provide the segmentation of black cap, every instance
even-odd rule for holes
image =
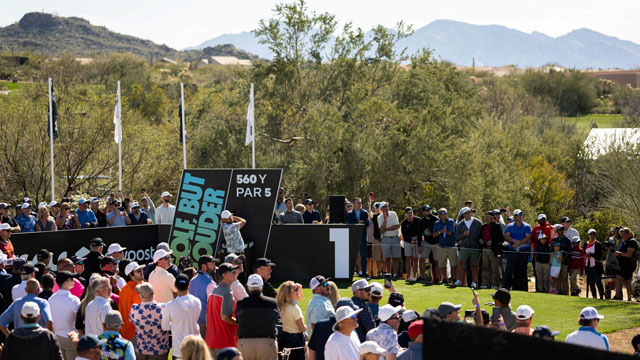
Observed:
[[[560,221],[562,223],[569,222],[572,220],[569,217],[565,216],[561,218]]]
[[[38,251],[36,255],[38,260],[44,260],[49,258],[50,256],[50,254],[48,250],[46,249],[42,249]]]
[[[78,264],[82,265],[86,259],[87,258],[81,257],[80,257],[73,255],[75,256],[73,256],[69,258],[73,263],[74,265]]]
[[[425,310],[422,315],[423,318],[432,319],[440,319],[440,317],[437,309],[430,307]]]
[[[543,338],[552,338],[556,336],[561,333],[558,331],[552,331],[549,327],[545,325],[541,325],[541,326],[536,327],[532,334],[533,337]]]
[[[180,274],[176,277],[175,284],[176,288],[181,291],[184,291],[188,289],[190,281],[189,277],[185,274]]]
[[[104,246],[105,244],[103,240],[99,237],[95,237],[97,238],[93,238],[90,242],[90,245],[93,246]]]
[[[231,271],[240,267],[239,265],[233,265],[229,263],[223,263],[218,267],[217,272],[218,277],[220,277],[225,273]]]
[[[556,231],[562,231],[566,230],[563,228],[565,227],[559,224],[556,224],[554,227]]]
[[[198,260],[198,265],[200,266],[204,264],[206,264],[210,262],[215,262],[216,264],[220,263],[220,260],[216,258],[214,258],[210,255],[202,255]]]
[[[471,200],[467,200],[466,199],[465,204],[471,204],[474,202]]]
[[[28,275],[38,271],[38,270],[33,264],[29,263],[26,263],[22,266],[21,271],[21,275]]]
[[[494,209],[493,211],[493,215],[500,215],[501,213],[500,209]]]
[[[389,294],[388,304],[389,304],[395,307],[398,306],[400,306],[404,304],[404,296],[400,293],[396,292]]]
[[[83,351],[91,349],[100,346],[104,345],[107,341],[106,339],[100,340],[97,336],[93,335],[85,335],[81,337],[80,337],[79,341],[77,345],[77,350],[79,351]]]
[[[505,304],[509,304],[511,299],[510,291],[504,288],[499,288],[495,293],[491,295],[494,300],[498,300],[502,303]]]
[[[101,257],[100,262],[100,266],[101,268],[105,266],[106,265],[113,263],[116,263],[115,259],[113,257],[106,255],[108,256],[105,256]]]
[[[258,258],[255,263],[254,269],[262,266],[275,266],[277,265],[269,260],[270,259],[264,258]]]
[[[74,278],[78,278],[80,274],[74,273],[72,273],[68,271],[58,271],[55,280],[58,285],[58,286],[62,286],[67,280]]]
[[[632,339],[632,345],[635,351],[637,351],[637,347],[640,343],[640,334],[636,334]]]
[[[495,212],[494,214],[494,211],[487,211],[485,214],[485,215],[494,216]]]
[[[313,204],[313,200],[309,198],[309,199],[304,200],[304,205],[311,204]]]
[[[2,209],[6,209],[4,208],[8,207],[8,204],[4,203],[0,203],[0,210]]]
[[[111,203],[109,204],[113,205],[120,204],[120,201],[116,199],[116,200],[111,201]]]
[[[470,211],[473,213],[476,213],[477,211],[477,210],[472,208]]]
[[[26,264],[26,260],[25,260],[21,258],[15,258],[12,265],[14,270],[21,270],[24,265]]]
[[[241,356],[241,354],[237,348],[233,347],[229,347],[222,349],[218,354],[216,359],[213,360],[231,360],[238,356]]]
[[[428,205],[426,204],[422,206],[422,211],[430,211],[431,209],[432,208]]]
[[[405,210],[405,214],[408,213],[413,212],[413,209],[410,207],[406,207]]]

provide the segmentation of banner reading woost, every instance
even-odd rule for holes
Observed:
[[[190,256],[196,261],[204,254],[216,256],[217,250],[223,247],[219,244],[225,240],[221,228],[222,222],[220,216],[223,210],[229,210],[235,215],[247,220],[247,224],[240,230],[245,244],[258,243],[265,243],[268,239],[275,202],[282,175],[282,169],[190,169],[183,172],[180,188],[178,193],[174,221],[169,237],[169,243],[175,257]]]

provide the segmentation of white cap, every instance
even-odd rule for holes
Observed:
[[[372,341],[364,341],[359,347],[359,354],[361,355],[365,355],[369,353],[375,354],[376,355],[380,355],[386,352],[386,350],[378,345],[376,342]]]
[[[580,316],[580,318],[583,319],[587,320],[602,319],[605,317],[603,316],[598,314],[598,311],[593,307],[586,307],[581,311]]]
[[[546,219],[546,215],[544,214],[539,214],[537,218],[538,220],[545,219]]]
[[[34,318],[40,315],[40,311],[39,307],[36,302],[28,301],[23,304],[21,311],[21,315],[24,317],[29,318]]]
[[[228,210],[224,210],[221,214],[221,218],[223,219],[227,219],[231,217],[232,215],[233,214],[229,211]]]
[[[471,211],[471,208],[467,207],[463,207],[460,211],[459,214],[461,215],[468,211]]]
[[[24,202],[21,206],[21,209],[26,209],[30,207],[30,206],[29,204],[25,202],[25,204]]]
[[[593,234],[597,233],[595,229],[592,228],[588,230],[587,233],[588,234],[592,234],[593,232]]]
[[[538,239],[547,238],[547,236],[542,232],[538,235]]]
[[[23,203],[24,201],[25,203],[29,201],[30,201],[32,200],[28,197],[26,197],[23,199]]]
[[[354,292],[358,290],[366,289],[367,288],[371,288],[373,285],[368,284],[367,280],[365,279],[361,279],[356,281],[352,284],[352,292]]]
[[[58,204],[57,203],[56,201],[51,201],[48,205],[50,207],[52,207]]]
[[[571,238],[571,242],[574,243],[580,242],[581,241],[579,237],[580,236],[575,236]]]
[[[342,321],[352,316],[356,315],[362,311],[362,309],[355,310],[349,306],[342,306],[342,307],[337,308],[335,317],[336,318],[336,322],[333,326],[332,330],[336,331],[337,327],[338,324]]]
[[[403,321],[406,322],[410,322],[418,318],[419,316],[419,314],[414,310],[407,310],[403,312],[402,317]]]
[[[122,251],[126,249],[126,247],[121,247],[121,245],[117,243],[112,243],[114,244],[109,245],[107,252],[110,254],[111,254]]]
[[[165,192],[162,192],[161,197],[169,196],[173,196],[167,191],[163,191]]]
[[[516,318],[519,320],[526,320],[530,319],[533,315],[534,314],[534,310],[528,305],[522,305],[517,308],[516,314]]]
[[[247,283],[247,287],[250,289],[257,289],[262,288],[264,284],[263,280],[261,276],[257,274],[253,274],[248,277]]]
[[[371,288],[371,294],[374,296],[378,297],[382,297],[383,296],[383,292],[384,290],[382,284],[381,284],[377,282],[373,282],[369,285],[373,286]]]
[[[518,216],[522,215],[522,210],[518,209],[516,209],[513,213],[514,216]]]
[[[145,267],[147,265],[140,265],[136,262],[130,262],[125,268],[125,275],[127,276],[132,272]]]
[[[81,198],[76,202],[80,205],[84,204],[88,201],[84,198]]]
[[[45,207],[48,205],[44,202],[42,202],[38,204],[38,210],[43,207]]]
[[[140,207],[139,203],[137,201],[133,201],[135,202],[131,203],[130,207],[133,208]]]
[[[0,224],[0,230],[8,230],[12,227],[7,223],[4,223]]]
[[[390,203],[386,202],[383,201],[379,203],[379,208],[383,208],[384,206],[388,206],[389,204]]]
[[[99,201],[99,198],[96,197],[91,199],[91,203],[99,203],[100,199]]]
[[[172,254],[172,251],[167,251],[163,249],[159,249],[154,252],[153,258],[153,262],[156,263],[161,259],[167,256]]]
[[[383,322],[389,320],[393,315],[398,313],[402,308],[401,306],[394,307],[394,306],[387,304],[379,308],[378,317],[382,323]]]

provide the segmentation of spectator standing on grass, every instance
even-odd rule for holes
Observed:
[[[175,295],[178,291],[175,285],[176,277],[167,271],[171,265],[171,257],[172,251],[167,251],[163,249],[155,250],[153,257],[153,260],[156,266],[155,270],[149,275],[149,282],[154,286],[155,300],[161,303],[168,303],[173,300]]]
[[[609,344],[607,336],[599,333],[598,330],[599,321],[605,317],[598,314],[597,310],[593,307],[586,307],[581,311],[579,320],[580,328],[568,335],[565,340],[565,343],[579,345],[607,351],[609,351]]]
[[[283,212],[278,215],[278,224],[303,224],[304,222],[302,215],[298,211],[294,210],[293,206],[293,202],[291,198],[285,199],[285,204],[286,208]]]
[[[144,190],[142,193],[143,196],[140,202],[141,206],[141,211],[145,213],[147,217],[151,222],[151,224],[156,224],[156,208],[153,202],[149,196]]]
[[[84,261],[84,271],[82,275],[85,279],[89,279],[93,273],[100,273],[101,270],[100,263],[102,257],[102,253],[105,244],[101,238],[97,237],[91,240],[89,246],[90,251],[87,255]]]
[[[28,301],[23,304],[20,309],[20,317],[23,324],[15,327],[14,331],[7,335],[2,353],[2,359],[13,360],[23,359],[62,360],[63,358],[57,338],[52,332],[38,325],[40,317],[40,307],[34,302]]]
[[[546,215],[541,213],[537,217],[537,223],[532,229],[532,233],[531,240],[533,257],[532,258],[532,262],[534,273],[536,285],[536,291],[539,292],[537,284],[542,282],[543,278],[538,274],[536,267],[536,247],[537,247],[540,234],[543,233],[547,238],[547,244],[552,237],[553,230],[550,224],[548,223]]]
[[[175,212],[175,206],[170,204],[172,196],[168,191],[164,191],[161,195],[162,201],[162,205],[156,209],[155,214],[155,220],[156,224],[165,224],[172,225]]]
[[[597,298],[604,299],[604,289],[602,283],[603,266],[601,261],[603,249],[602,244],[596,240],[596,229],[589,229],[587,233],[588,235],[588,240],[583,245],[583,250],[584,248],[586,258],[585,263],[585,269],[587,281],[586,292],[586,297],[588,297],[590,289],[593,298]],[[598,292],[596,294],[596,287]]]
[[[282,348],[296,349],[291,351],[289,359],[294,360],[305,360],[305,355],[306,327],[304,323],[303,315],[298,303],[302,298],[302,285],[289,281],[285,281],[279,288],[276,299],[282,321],[282,333],[279,339],[279,346]]]
[[[377,360],[381,359],[383,354],[385,354],[385,349],[377,344],[376,342],[372,341],[364,341],[359,347],[360,360]]]
[[[516,326],[516,314],[514,314],[510,305],[511,296],[509,290],[504,288],[500,288],[491,296],[494,300],[494,306],[493,313],[491,317],[492,323],[500,327],[500,325],[504,325],[506,331],[511,332]],[[500,317],[504,320],[501,324],[499,321]]]
[[[141,300],[140,304],[133,304],[129,313],[129,318],[136,330],[135,352],[138,360],[166,360],[169,352],[169,333],[162,329],[162,311],[166,304],[154,302],[154,292],[151,284],[145,282],[136,286],[136,291],[139,295]]]
[[[165,331],[171,331],[172,339],[172,353],[174,357],[181,357],[180,346],[184,338],[189,335],[199,335],[200,331],[198,327],[198,318],[201,308],[201,303],[197,298],[188,293],[189,285],[189,278],[184,274],[179,274],[175,281],[175,287],[178,292],[178,296],[169,302],[162,310],[162,329]]]
[[[107,313],[103,326],[104,325],[105,332],[98,337],[99,339],[108,341],[103,346],[102,356],[106,359],[137,360],[136,359],[134,347],[132,342],[124,338],[119,334],[123,324],[120,312],[112,310]]]
[[[568,267],[570,259],[571,247],[572,249],[571,240],[565,235],[565,227],[561,224],[555,225],[556,233],[556,237],[553,242],[557,242],[560,244],[561,258],[561,266],[559,274],[557,276],[556,285],[557,293],[567,295],[569,291],[569,280]]]
[[[437,220],[436,216],[433,216],[431,208],[429,205],[422,205],[422,212],[423,216],[420,221],[421,241],[418,248],[420,254],[419,261],[419,268],[418,281],[422,280],[426,269],[426,261],[429,260],[431,272],[431,281],[434,282],[438,277],[438,265],[436,259],[437,244],[438,240],[432,236],[432,233],[434,225]]]
[[[342,306],[337,309],[336,314],[336,322],[332,328],[334,331],[327,341],[324,351],[324,356],[326,360],[359,360],[359,349],[361,342],[358,336],[354,330],[358,327],[357,315],[364,310],[362,309],[355,310],[348,306]]]
[[[102,210],[99,209],[100,201],[98,197],[92,199],[90,203],[91,209],[91,210],[94,214],[97,220],[97,226],[100,227],[105,227],[107,226],[106,217],[106,213]]]
[[[262,294],[266,296],[271,297],[275,299],[276,295],[276,292],[272,285],[267,281],[271,278],[272,268],[277,265],[272,262],[267,258],[258,258],[255,263],[254,268],[254,272],[262,277],[264,282]]]
[[[447,259],[451,268],[451,273],[452,277],[457,276],[458,254],[455,237],[455,222],[451,219],[448,218],[448,212],[446,208],[440,208],[438,211],[439,220],[435,222],[432,235],[433,237],[438,239],[438,245],[436,253],[436,260],[439,266],[439,273],[440,277],[435,283],[443,282],[444,284],[447,280]]]
[[[307,329],[310,334],[312,333],[316,323],[322,320],[327,319],[335,315],[335,310],[329,298],[330,289],[329,288],[327,279],[320,275],[317,275],[310,280],[310,288],[313,294],[308,304],[306,312]]]
[[[40,312],[39,311],[40,316],[38,322],[39,325],[53,331],[53,326],[52,317],[49,304],[47,300],[37,297],[37,295],[40,291],[40,287],[38,281],[34,279],[29,279],[26,284],[26,295],[14,301],[0,316],[0,331],[5,334],[5,336],[9,334],[8,328],[10,323],[13,323],[14,330],[16,328],[22,327],[24,323],[20,315],[21,309],[26,302],[32,302],[38,305]]]
[[[569,239],[571,239],[574,237],[579,237],[579,232],[571,226],[572,222],[570,218],[566,216],[561,218],[560,222],[562,226],[563,226],[565,230],[564,231],[565,236]]]
[[[27,203],[23,203],[21,206],[21,211],[19,215],[15,219],[21,229],[21,232],[34,232],[35,230],[36,219],[31,213],[31,206]]]
[[[377,327],[369,331],[366,336],[366,340],[375,342],[385,350],[385,360],[396,360],[398,353],[398,337],[397,333],[400,322],[400,317],[399,312],[403,309],[399,306],[395,307],[388,304],[381,307],[378,316],[380,323]]]
[[[237,347],[242,352],[244,360],[276,360],[278,356],[278,344],[276,341],[276,335],[277,331],[276,326],[279,317],[278,306],[277,302],[273,299],[262,295],[263,280],[258,274],[253,274],[248,277],[247,286],[249,297],[237,302],[236,309],[236,317],[238,324],[238,340]]]
[[[367,301],[367,306],[370,310],[374,319],[378,317],[380,306],[379,304],[383,296],[383,287],[380,283],[376,282],[372,282],[371,285],[372,285],[370,293],[370,299],[368,303]]]
[[[421,218],[414,215],[413,210],[410,206],[405,209],[404,219],[401,225],[401,231],[404,241],[405,269],[408,281],[416,281],[420,275],[421,271],[418,266],[418,261],[419,253],[418,249],[422,242],[422,237],[420,225]]]
[[[538,292],[549,293],[550,289],[549,284],[550,280],[549,279],[551,263],[550,256],[552,249],[549,243],[549,239],[544,232],[538,232],[537,244],[535,250],[534,263],[536,275],[536,291]]]
[[[330,318],[318,321],[314,328],[314,332],[311,333],[308,345],[309,350],[308,355],[309,360],[325,360],[324,352],[326,343],[333,332],[333,327],[336,322],[336,318],[334,313]],[[340,298],[336,304],[336,308],[347,306],[354,310],[358,310],[358,308],[350,298]]]
[[[459,312],[461,308],[461,304],[455,305],[450,302],[442,302],[438,307],[437,311],[440,318],[444,321],[452,322],[456,322],[460,320]]]
[[[357,320],[358,328],[356,329],[358,337],[361,342],[365,341],[366,335],[371,329],[375,328],[375,322],[372,313],[366,304],[370,298],[370,293],[372,285],[368,284],[367,279],[361,279],[356,281],[352,285],[352,291],[353,295],[352,299],[354,303],[360,310],[357,316]]]
[[[479,233],[482,250],[482,284],[481,288],[491,288],[498,289],[500,285],[500,266],[501,258],[497,257],[502,253],[502,244],[504,241],[504,236],[503,231],[499,223],[495,221],[495,212],[491,211],[484,214],[486,223],[481,226]]]
[[[389,210],[389,202],[380,202],[381,213],[377,219],[381,234],[382,250],[387,270],[391,272],[394,278],[398,278],[398,262],[401,255],[401,251],[399,233],[400,223],[396,212]]]
[[[461,245],[459,250],[457,272],[457,280],[455,284],[457,286],[461,285],[465,286],[469,285],[473,288],[477,287],[482,244],[480,241],[480,230],[482,226],[482,222],[473,216],[471,208],[466,207],[461,210],[463,218],[455,227],[455,234],[456,242]],[[472,277],[471,281],[466,281],[466,270],[465,266],[466,262],[470,262]]]
[[[38,269],[30,263],[25,263],[22,267],[20,271],[20,275],[21,281],[19,284],[13,286],[11,290],[12,300],[15,301],[23,297],[27,294],[26,287],[29,280],[35,279]],[[36,296],[42,290],[40,288]]]
[[[224,262],[239,266],[236,272],[236,280],[232,283],[231,288],[234,298],[236,302],[248,297],[248,294],[245,288],[238,279],[237,279],[244,270],[244,255],[239,256],[233,253],[231,253],[225,258]],[[214,289],[211,284],[207,293],[211,293]]]
[[[366,271],[367,267],[367,232],[370,222],[369,214],[366,210],[362,208],[362,202],[360,198],[355,198],[353,201],[354,208],[347,213],[346,220],[347,224],[363,224],[364,226],[359,245],[360,265],[361,270],[360,275],[362,277],[367,277],[368,275]],[[306,199],[305,206],[307,201],[311,199]]]
[[[530,250],[531,229],[530,225],[523,221],[524,214],[520,209],[516,209],[513,214],[514,218],[514,222],[506,226],[505,233],[505,239],[509,244],[507,256],[507,262],[503,278],[503,287],[509,289],[513,286],[513,290],[528,291],[528,284],[527,267]]]
[[[135,326],[131,323],[129,315],[132,306],[141,302],[139,295],[136,290],[137,285],[141,284],[144,280],[143,271],[145,265],[140,265],[136,262],[127,263],[124,273],[128,280],[126,284],[120,292],[118,309],[122,316],[123,323],[121,332],[124,339],[131,340],[135,338]]]
[[[145,279],[149,279],[150,274],[156,269],[157,265],[156,263],[149,263],[145,268],[144,273]],[[179,271],[178,267],[174,264],[170,264],[169,268],[166,270],[175,277],[174,278],[178,276],[179,275]],[[171,251],[168,243],[166,242],[161,242],[156,245],[156,251],[161,249],[167,252]]]
[[[198,260],[198,265],[199,267],[197,275],[191,280],[190,284],[189,293],[197,297],[201,303],[201,311],[198,320],[198,324],[200,329],[200,333],[203,338],[206,338],[206,307],[208,295],[210,292],[207,290],[209,286],[213,286],[211,292],[217,285],[213,279],[216,270],[216,266],[220,261],[210,255],[202,255]]]
[[[85,333],[88,334],[97,336],[104,333],[104,321],[107,313],[112,309],[110,301],[112,286],[108,278],[104,277],[100,277],[95,280],[94,289],[95,298],[86,306],[85,315]]]
[[[217,357],[218,353],[225,348],[230,347],[236,347],[238,339],[237,334],[238,323],[234,317],[234,313],[236,304],[232,294],[231,285],[237,279],[236,270],[240,267],[229,263],[223,263],[217,268],[219,284],[209,296],[207,303],[207,327],[206,342],[214,357]]]
[[[533,333],[533,329],[531,328],[532,318],[534,314],[534,310],[530,306],[526,305],[520,305],[516,311],[516,328],[512,332],[524,335],[531,336]]]
[[[377,219],[380,214],[379,202],[373,203],[373,208],[371,208],[371,202],[369,202],[369,207],[370,225],[369,227],[371,235],[370,239],[372,250],[372,258],[376,265],[378,272],[377,274],[370,274],[374,277],[382,277],[383,273],[386,272],[385,265],[382,252],[381,243],[381,235],[380,230]]]
[[[74,279],[79,275],[66,271],[59,271],[55,280],[59,288],[57,292],[51,296],[48,300],[50,307],[52,317],[53,327],[65,359],[70,360],[76,358],[76,351],[68,335],[69,332],[75,331],[75,323],[76,317],[80,304],[80,299],[71,294],[70,290],[75,286]]]
[[[623,227],[619,231],[622,240],[617,251],[615,253],[619,263],[620,269],[615,280],[616,291],[614,299],[619,300],[623,299],[622,285],[625,285],[627,292],[627,301],[633,301],[633,295],[631,283],[637,265],[637,261],[633,257],[635,252],[640,251],[638,242],[629,228]]]
[[[581,290],[578,283],[578,274],[582,275],[584,273],[585,261],[584,259],[586,258],[584,251],[580,246],[580,237],[575,237],[571,239],[572,244],[572,248],[570,261],[569,268],[570,280],[571,296],[577,296],[580,294]]]

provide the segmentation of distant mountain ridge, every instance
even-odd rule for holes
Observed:
[[[406,47],[409,53],[414,53],[425,47],[433,50],[435,56],[459,65],[471,66],[474,60],[477,66],[491,66],[514,65],[521,67],[538,67],[546,64],[553,63],[566,67],[584,69],[590,68],[597,69],[630,69],[640,67],[640,45],[632,42],[605,35],[586,28],[578,29],[560,37],[554,38],[539,32],[528,33],[498,25],[476,25],[450,20],[437,20],[418,29],[410,36],[399,43],[399,48]],[[225,34],[188,49],[195,49],[225,43],[233,44],[262,58],[273,58],[267,46],[261,45],[252,33],[243,32],[238,34]]]

